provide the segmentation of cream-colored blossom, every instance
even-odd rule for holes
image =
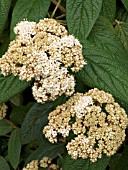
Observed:
[[[7,108],[8,108],[6,104],[4,103],[2,104],[0,104],[0,120],[4,118],[6,116]]]
[[[39,81],[35,82],[33,88],[32,86],[32,91],[34,98],[38,101],[36,102],[42,103],[50,99],[50,100],[54,100],[59,96],[60,96],[64,93],[67,95],[65,96],[70,96],[74,91],[75,81],[73,76],[69,74],[66,74],[61,72],[60,71],[61,75],[53,75],[41,80],[42,81]]]
[[[53,164],[49,165],[49,166],[48,170],[59,170],[59,166],[56,164]]]
[[[58,23],[56,20],[52,19],[45,18],[44,20],[40,20],[39,23],[32,22],[26,21],[22,21],[15,26],[14,31],[16,35],[16,39],[10,42],[7,52],[0,59],[0,68],[4,76],[9,76],[7,75],[12,74],[15,76],[19,76],[19,79],[28,81],[33,80],[35,81],[33,88],[32,87],[33,94],[37,102],[43,103],[49,99],[54,101],[56,98],[64,93],[68,96],[71,96],[74,92],[75,81],[73,75],[70,75],[68,70],[69,68],[73,71],[78,71],[83,68],[86,63],[83,58],[82,51],[82,46],[78,40],[73,36],[68,34],[66,28]]]
[[[40,32],[44,32],[60,37],[64,37],[62,36],[68,35],[68,33],[65,27],[59,24],[56,20],[48,18],[46,18],[42,20],[41,19],[39,23],[37,23],[37,28],[39,31]]]
[[[50,113],[48,117],[49,121],[48,125],[44,127],[43,132],[50,142],[54,143],[62,139],[58,136],[61,136],[66,139],[69,135],[70,131],[74,132],[74,137],[66,146],[68,153],[73,159],[82,158],[84,159],[89,158],[91,162],[97,161],[97,158],[101,158],[103,153],[109,156],[113,155],[118,149],[125,139],[125,130],[128,125],[128,118],[126,114],[124,109],[120,107],[119,103],[114,102],[114,99],[111,94],[102,91],[95,88],[90,90],[84,94],[80,93],[77,93],[72,97],[63,105],[57,107],[54,111]]]
[[[38,170],[38,160],[33,160],[32,162],[28,163],[26,167],[23,168],[23,170]]]
[[[48,170],[59,170],[60,169],[58,165],[54,163],[52,163],[52,158],[48,157],[43,157],[40,161],[36,160],[34,160],[27,164],[28,165],[21,170],[37,170],[40,168],[38,167],[43,168],[48,168]]]
[[[32,35],[33,37],[36,33],[36,22],[22,21],[19,23],[18,23],[14,29],[14,33],[19,36],[19,37],[25,39],[23,38],[27,39],[25,38],[31,38]]]
[[[45,168],[47,168],[51,163],[52,159],[48,157],[43,157],[40,161],[40,167]]]

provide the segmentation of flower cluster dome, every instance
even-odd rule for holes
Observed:
[[[114,154],[120,146],[125,139],[125,130],[128,124],[128,119],[124,109],[120,107],[118,103],[114,102],[114,99],[111,94],[99,90],[95,88],[90,90],[84,94],[80,93],[77,93],[72,97],[63,105],[57,107],[54,111],[50,113],[48,117],[49,121],[48,125],[44,127],[43,132],[48,140],[53,143],[63,139],[60,138],[68,139],[67,138],[72,131],[74,137],[68,142],[66,147],[69,155],[74,159],[81,158],[85,159],[89,158],[91,162],[96,162],[97,158],[101,158],[103,153],[109,156]]]
[[[68,34],[67,29],[56,21],[57,20],[45,18],[44,20],[40,20],[39,23],[26,21],[22,21],[15,26],[14,31],[16,35],[16,39],[10,42],[8,50],[2,57],[0,60],[0,68],[4,77],[12,73],[15,76],[19,76],[19,79],[29,81],[33,79],[35,83],[32,89],[33,95],[38,102],[43,103],[49,99],[54,101],[56,98],[64,93],[68,96],[74,93],[74,89],[75,83],[74,76],[69,73],[69,68],[73,72],[80,71],[86,63],[83,58],[82,53],[82,46],[78,40],[73,36]]]

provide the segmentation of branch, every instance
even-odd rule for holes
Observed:
[[[59,4],[58,8],[65,14],[66,12],[65,8],[61,5]],[[51,0],[54,5],[57,5],[59,3],[55,0]]]

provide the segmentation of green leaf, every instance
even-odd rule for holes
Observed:
[[[81,40],[86,38],[89,34],[93,26],[99,15],[102,5],[102,0],[68,0],[66,2],[66,11],[67,23],[68,29],[70,34],[74,34],[76,36]]]
[[[7,50],[10,40],[9,38],[10,34],[9,36],[10,33],[8,32],[10,31],[5,29],[2,34],[1,36],[0,34],[0,58],[1,58],[3,54],[4,56],[4,54]]]
[[[88,170],[89,168],[89,159],[85,159],[79,158],[76,160],[73,159],[67,154],[63,162],[64,162],[62,166],[62,169],[65,170]]]
[[[9,160],[13,168],[16,169],[19,163],[21,148],[21,141],[20,130],[21,129],[17,128],[13,130],[10,136],[8,146],[8,152]]]
[[[121,102],[117,102],[119,103],[121,107],[123,107],[126,112],[127,116],[128,114],[128,104],[120,101]]]
[[[0,157],[0,166],[1,170],[10,170],[9,166],[6,160],[1,156]]]
[[[11,0],[0,0],[0,35],[2,33],[5,27],[9,12],[11,4]]]
[[[17,77],[13,77],[15,76],[11,75],[4,77],[1,73],[0,76],[0,103],[6,102],[7,101],[14,96],[26,89],[30,84],[30,82],[18,80],[20,79]]]
[[[24,161],[25,163],[27,159],[34,151],[32,147],[29,146],[31,145],[24,145],[22,148],[20,159]]]
[[[0,45],[0,58],[1,58],[3,54],[4,56],[4,54],[7,50],[9,44],[9,40],[8,38],[5,42]]]
[[[121,0],[125,7],[128,12],[128,0]]]
[[[113,21],[115,19],[116,11],[116,0],[106,0],[108,1],[104,0],[103,1],[102,8],[101,9],[101,13],[100,14],[105,17],[109,19],[111,21]]]
[[[61,105],[65,103],[67,99],[64,93],[63,95],[59,96],[53,103],[53,105],[55,110],[57,106],[60,105]]]
[[[83,81],[79,79],[80,78],[76,76],[75,79],[76,83],[75,88],[75,92],[84,93],[88,91],[88,87],[84,84],[86,83],[83,83]]]
[[[0,155],[2,155],[5,151],[8,145],[8,141],[2,138],[0,138]]]
[[[102,50],[107,50],[113,58],[115,60],[119,60],[120,63],[121,61],[123,66],[127,68],[128,65],[127,60],[128,62],[127,55],[128,55],[123,45],[120,40],[115,33],[115,31],[111,23],[107,19],[103,17],[99,17],[88,38],[88,40],[96,46],[100,48]],[[120,58],[122,59],[120,62]]]
[[[23,103],[23,95],[24,94],[20,93],[19,94],[11,98],[10,101],[13,105],[17,106],[21,106]]]
[[[0,121],[0,136],[5,135],[12,131],[13,127],[11,126],[7,120],[3,119],[1,120]]]
[[[13,108],[11,114],[10,119],[14,124],[19,125],[22,123],[26,115],[30,108],[33,104],[34,103],[29,103],[25,106],[18,106]]]
[[[47,16],[48,11],[51,1],[52,0],[29,0],[31,1],[25,0],[18,0],[14,8],[12,16],[11,27],[11,41],[14,37],[13,28],[14,28],[16,24],[24,19],[31,20],[29,21],[34,21],[38,22],[41,18],[42,19]]]
[[[101,159],[99,159],[94,163],[90,163],[90,165],[89,170],[106,170],[106,168],[109,163],[111,157],[107,157],[106,155],[103,155]]]
[[[27,163],[31,162],[33,160],[39,160],[46,156],[47,157],[49,157],[53,159],[57,157],[58,155],[63,153],[65,150],[65,144],[63,143],[53,144],[48,142],[46,143],[42,143],[42,145],[38,146],[40,147],[36,149],[28,158],[26,162]]]
[[[117,24],[115,28],[115,31],[117,35],[120,39],[124,46],[127,51],[128,51],[128,23],[122,22],[117,21]]]
[[[88,39],[93,44],[91,45],[87,41],[83,41],[83,54],[88,63],[77,75],[77,77],[81,80],[87,85],[94,88],[95,87],[106,91],[110,93],[115,97],[127,103],[128,103],[128,72],[128,58],[126,50],[125,50],[123,45],[120,40],[115,34],[115,30],[114,29],[108,21],[103,18],[99,18],[94,27]]]
[[[122,153],[122,155],[120,159],[119,159],[117,164],[116,165],[115,169],[112,170],[127,170],[128,168],[128,146],[127,146]]]
[[[86,59],[88,64],[78,73],[77,74],[80,80],[82,79],[84,83],[91,87],[96,87],[112,94],[113,94],[113,96],[123,101],[126,101],[128,104],[128,75],[127,77],[128,73],[127,69],[122,63],[122,58],[120,61],[115,59],[113,55],[113,54],[110,53],[101,47],[102,48],[97,48],[96,46],[88,44],[89,43],[85,43],[84,42],[83,47],[84,45],[83,54]],[[128,59],[126,55],[126,59],[125,62],[128,63]]]
[[[52,102],[48,102],[44,104],[43,105],[38,103],[34,104],[28,112],[22,124],[21,129],[21,134],[22,144],[25,144],[29,143],[38,138],[38,135],[39,137],[41,132],[42,134],[42,130],[45,125],[47,125],[48,121],[47,117],[48,117],[49,112],[50,112],[53,105],[53,103]]]
[[[112,156],[111,157],[109,164],[109,170],[115,170],[117,164],[122,155],[121,153],[117,153]]]
[[[93,163],[90,162],[89,159],[85,159],[79,158],[76,160],[73,159],[67,154],[63,162],[64,162],[62,166],[62,169],[64,170],[68,170],[66,169],[71,170],[105,170],[108,164],[109,164],[110,158],[111,157],[108,157],[104,155],[103,154],[102,158],[97,160],[97,162]]]
[[[128,12],[123,8],[118,8],[116,14],[116,19],[123,22],[128,22]]]

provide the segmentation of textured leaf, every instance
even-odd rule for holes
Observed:
[[[0,155],[2,155],[2,154],[6,149],[8,145],[8,141],[4,139],[0,138]]]
[[[10,101],[13,105],[17,106],[21,106],[23,103],[23,95],[24,94],[20,93],[19,94],[11,98]]]
[[[18,80],[20,79],[17,77],[13,77],[15,76],[11,75],[4,77],[1,73],[0,76],[0,103],[6,102],[7,101],[14,96],[26,89],[30,84],[30,82]]]
[[[9,124],[7,120],[3,119],[1,120],[0,121],[0,136],[5,135],[8,133],[12,131],[13,127]]]
[[[128,0],[121,0],[125,7],[128,12]]]
[[[48,142],[46,143],[42,143],[42,145],[33,152],[28,158],[26,162],[27,163],[32,161],[33,160],[39,160],[46,156],[47,157],[53,158],[53,159],[57,157],[58,155],[63,153],[65,149],[65,147],[64,143],[53,144]]]
[[[90,162],[89,159],[84,159],[80,158],[76,160],[72,159],[67,153],[66,157],[63,162],[62,169],[64,170],[68,170],[66,169],[71,170],[105,170],[109,162],[110,158],[111,157],[108,157],[104,155],[103,154],[102,158],[97,160],[97,162],[93,163]]]
[[[48,102],[44,104],[43,105],[38,103],[34,104],[29,111],[26,116],[22,124],[21,129],[21,134],[22,144],[26,144],[31,142],[38,137],[41,132],[42,134],[42,130],[44,126],[48,123],[48,118],[47,120],[48,115],[51,110],[52,105],[53,106],[52,102]]]
[[[19,125],[22,123],[26,115],[30,108],[33,104],[34,103],[29,103],[25,106],[18,106],[13,108],[11,114],[10,119],[14,124]]]
[[[1,170],[10,170],[9,166],[6,160],[1,156],[0,157],[0,166]]]
[[[53,103],[54,108],[57,109],[55,108],[59,105],[61,105],[65,103],[67,99],[64,93],[63,95],[59,96]]]
[[[128,11],[127,11],[123,8],[118,8],[116,14],[116,19],[120,21],[127,22],[128,22]]]
[[[128,51],[128,23],[120,22],[118,22],[115,28],[116,33],[119,38],[121,39],[121,41],[123,44],[126,50]]]
[[[94,27],[88,38],[89,40],[93,45],[91,45],[83,41],[83,54],[86,59],[88,63],[84,68],[83,70],[79,72],[77,77],[85,83],[91,87],[96,87],[111,93],[112,94],[117,98],[127,103],[128,103],[128,96],[127,98],[128,92],[128,61],[128,54],[125,49],[119,38],[115,35],[115,31],[114,29],[108,21],[103,18],[99,18]]]
[[[67,154],[64,160],[64,162],[62,166],[62,169],[65,170],[88,170],[89,168],[89,159],[82,159],[80,158],[76,160],[73,159]]]
[[[83,80],[83,82],[91,87],[96,87],[110,93],[114,96],[122,101],[126,101],[128,104],[128,75],[128,71],[126,67],[121,63],[122,59],[120,61],[115,59],[113,55],[113,54],[110,53],[101,47],[101,49],[96,47],[96,46],[86,43],[82,45],[84,46],[83,52],[84,56],[86,59],[88,63],[78,74],[77,76],[78,76],[80,80]],[[126,61],[128,63],[127,59],[128,60],[127,55],[126,58],[125,63]]]
[[[128,168],[128,146],[127,146],[122,153],[122,155],[120,159],[119,159],[117,164],[116,165],[115,169],[112,170],[127,170]]]
[[[68,0],[66,2],[66,11],[67,23],[68,29],[70,34],[74,34],[76,36],[81,40],[81,39],[85,39],[89,34],[95,22],[99,15],[102,5],[102,0]]]
[[[115,33],[115,31],[112,25],[108,20],[103,17],[99,17],[88,38],[88,40],[96,46],[103,50],[105,49],[106,50],[110,53],[111,57],[113,57],[114,60],[117,60],[124,65],[124,66],[126,69],[128,65],[128,61],[127,57],[128,55],[123,45],[120,40]],[[121,58],[122,60],[119,59]]]
[[[111,21],[113,21],[115,19],[116,11],[116,0],[106,0],[108,1],[104,0],[103,1],[103,2],[101,10],[101,15],[107,18]]]
[[[105,156],[107,155],[103,155],[102,158],[97,160],[97,162],[93,163],[90,164],[89,170],[106,170],[107,165],[109,164],[110,158],[110,157]]]
[[[7,50],[9,44],[9,40],[8,38],[5,42],[0,45],[0,58],[1,58],[3,54],[4,56],[4,54]]]
[[[9,37],[10,36],[9,33],[10,35],[9,30],[4,30],[2,33],[2,35],[0,35],[0,58],[1,58],[3,54],[4,56],[4,54],[7,50],[10,40]]]
[[[0,0],[0,35],[2,33],[5,27],[8,16],[9,11],[11,4],[11,0]]]
[[[13,168],[16,169],[19,163],[21,148],[21,143],[20,130],[21,129],[17,128],[13,130],[10,136],[8,146],[8,152],[9,160]]]
[[[47,15],[51,0],[29,0],[31,1],[25,0],[18,0],[14,8],[12,16],[11,29],[11,41],[14,37],[13,28],[14,28],[16,24],[24,19],[26,19],[32,21],[36,21],[36,22],[40,20],[41,19],[43,19]]]
[[[117,101],[121,106],[122,107],[125,109],[127,116],[128,114],[128,104],[120,101],[120,103]]]
[[[109,169],[111,170],[115,170],[117,164],[122,155],[121,153],[117,153],[112,156],[111,157],[109,164]]]

